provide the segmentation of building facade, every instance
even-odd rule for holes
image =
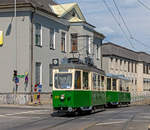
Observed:
[[[115,74],[119,75],[123,75],[131,81],[130,87],[130,91],[133,92],[144,92],[142,91],[149,92],[150,90],[150,55],[146,53],[142,52],[136,52],[123,47],[117,45],[112,43],[106,43],[102,45],[103,66],[103,68],[106,72],[107,73]]]
[[[0,103],[6,103],[10,104],[12,103],[23,104],[28,103],[34,99],[34,87],[37,83],[42,85],[41,96],[43,103],[49,102],[51,90],[52,82],[52,67],[51,67],[53,59],[59,59],[59,63],[65,57],[70,58],[74,57],[83,59],[84,60],[87,55],[95,58],[93,60],[97,67],[101,68],[101,63],[100,46],[104,37],[103,35],[95,31],[93,26],[87,23],[78,6],[79,5],[72,6],[67,10],[68,14],[66,12],[64,17],[69,17],[69,19],[65,19],[57,14],[57,13],[52,7],[58,5],[51,0],[46,0],[41,2],[40,0],[18,0],[16,4],[16,17],[15,17],[13,0],[12,1],[2,0],[0,4],[0,30],[3,35],[3,42],[0,46],[0,62],[1,60],[0,69],[0,83],[1,81],[0,90]],[[20,81],[16,84],[13,77],[16,70]],[[69,21],[70,20],[69,16],[72,11],[74,12],[71,18],[73,22]],[[83,19],[83,21],[78,21],[76,22],[72,19]],[[97,49],[97,54],[95,54],[94,47]],[[76,18],[77,15],[80,18]]]

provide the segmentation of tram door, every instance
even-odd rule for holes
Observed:
[[[107,90],[111,90],[111,78],[107,78]]]

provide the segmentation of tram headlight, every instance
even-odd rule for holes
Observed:
[[[64,94],[60,96],[60,99],[62,100],[66,99],[65,98]]]

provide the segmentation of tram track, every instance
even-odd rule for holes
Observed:
[[[56,124],[43,129],[41,130],[47,130],[52,129],[57,127],[71,122],[80,118],[82,117],[76,117],[76,118],[68,120],[63,121]]]
[[[138,112],[137,112],[135,113],[134,113],[130,119],[129,118],[127,122],[125,122],[125,124],[123,126],[122,130],[128,130],[128,129],[130,125],[130,123],[131,125],[136,116]],[[144,111],[147,111],[147,109],[144,109]]]
[[[83,118],[83,116],[78,116],[73,119],[67,119],[68,120],[63,121],[48,127],[41,130],[49,130],[49,129],[53,129],[62,125],[65,125],[73,121],[78,120]],[[117,111],[114,113],[111,114],[111,115],[104,116],[102,115],[103,118],[108,118],[106,120],[110,118],[113,118],[119,115],[118,114],[122,113],[124,110],[120,110],[119,112]],[[93,123],[92,122],[90,126],[86,126],[84,128],[81,128],[81,130],[85,130],[85,129],[89,128],[97,124],[97,123],[100,123],[100,121],[95,121],[93,120]],[[95,112],[91,114],[91,117],[93,114],[99,113],[99,112]],[[100,114],[96,115],[96,118],[97,116],[101,116]],[[101,123],[103,123],[103,121],[105,121],[105,120],[101,121]],[[86,116],[86,115],[85,115]]]
[[[128,121],[127,120],[123,126],[122,130],[127,130],[129,125],[129,123],[131,123],[134,119],[136,116],[136,114],[132,115],[132,116]]]
[[[124,110],[120,110],[120,111],[113,113],[110,115],[104,117],[107,118],[102,121],[97,121],[91,125],[83,128],[80,130],[84,130],[89,129],[96,125],[96,124],[103,123],[109,119],[112,118],[118,117],[119,114],[124,112]],[[132,116],[129,121],[127,121],[123,128],[125,128],[121,130],[127,130],[128,124],[128,123],[134,119],[135,117],[136,116]],[[109,110],[110,110],[110,109],[109,108]]]

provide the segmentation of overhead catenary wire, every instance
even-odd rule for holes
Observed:
[[[137,2],[148,10],[150,11],[150,7],[148,6],[143,2],[139,0],[137,0]]]
[[[121,25],[114,14],[111,10],[106,1],[104,0],[102,0],[105,6],[110,13],[117,24],[124,35],[126,39],[129,43],[131,47],[135,49],[131,42],[126,33],[123,29]]]
[[[121,19],[122,19],[123,23],[127,30],[130,36],[131,39],[133,37],[124,19],[115,1],[116,0],[113,0],[113,2],[118,12]]]
[[[147,45],[139,40],[136,39],[132,34],[129,28],[122,15],[120,10],[119,9],[119,8],[116,2],[114,1],[116,0],[112,0],[115,6],[122,21],[129,34],[131,40],[134,40],[135,42],[140,44],[147,48],[148,47],[150,47],[150,46]],[[139,1],[140,0],[138,0],[138,1]]]

